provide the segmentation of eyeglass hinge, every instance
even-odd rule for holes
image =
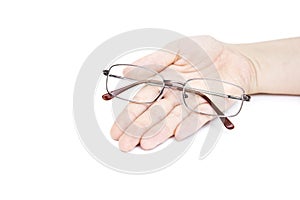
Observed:
[[[250,101],[251,97],[250,95],[244,94],[243,96],[243,100],[246,101]]]
[[[106,77],[109,73],[109,70],[103,70],[103,73]]]

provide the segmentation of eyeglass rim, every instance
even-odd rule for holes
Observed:
[[[240,86],[236,84],[218,79],[210,78],[193,78],[179,84],[183,85],[182,96],[183,102],[186,108],[187,108],[193,112],[209,116],[220,117],[233,117],[239,114],[243,106],[243,104],[245,100],[242,95],[246,95],[244,89]],[[242,101],[239,109],[235,114],[229,115],[219,115],[200,112],[198,112],[189,107],[186,102],[184,96],[186,87],[189,82],[195,80],[210,80],[225,83],[237,87],[242,90],[241,101]],[[138,104],[150,104],[156,101],[160,98],[163,93],[166,86],[165,82],[166,80],[162,75],[148,67],[144,66],[137,65],[131,64],[115,64],[110,66],[108,70],[104,70],[109,74],[112,68],[118,66],[128,66],[140,68],[151,72],[161,78],[162,82],[162,88],[160,92],[157,96],[153,101],[146,102],[142,102],[126,99],[113,94],[108,90],[108,77],[110,76],[107,76],[106,81],[106,89],[107,93],[116,98],[126,101]]]
[[[240,113],[243,106],[245,99],[244,101],[243,95],[245,95],[245,89],[240,86],[236,84],[229,82],[218,79],[212,78],[191,78],[193,79],[188,79],[184,84],[182,92],[182,99],[185,106],[187,108],[191,111],[197,113],[197,114],[201,114],[209,116],[218,117],[234,117],[238,115]],[[189,107],[186,102],[185,96],[185,92],[188,82],[192,81],[196,81],[194,80],[203,80],[203,81],[207,80],[211,81],[215,81],[227,84],[232,85],[241,89],[242,90],[241,99],[243,100],[240,100],[241,102],[240,108],[238,110],[235,114],[229,115],[218,115],[205,113],[196,111]]]
[[[113,64],[115,65],[111,65],[108,70],[108,74],[110,74],[110,70],[114,67],[119,66],[125,66],[141,68],[154,73],[156,75],[160,77],[162,81],[162,88],[160,92],[157,96],[153,101],[145,102],[140,102],[123,98],[113,94],[109,91],[108,86],[108,77],[110,76],[106,76],[106,89],[107,93],[111,95],[116,98],[133,103],[140,104],[150,104],[158,100],[163,93],[165,88],[165,80],[163,76],[154,70],[145,66],[136,65],[132,64]]]

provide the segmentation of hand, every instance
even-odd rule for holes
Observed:
[[[205,124],[212,119],[212,117],[198,114],[192,112],[188,112],[178,99],[179,92],[168,89],[163,93],[163,98],[148,106],[137,104],[129,103],[126,108],[117,118],[111,129],[111,134],[112,138],[119,141],[119,146],[120,150],[127,152],[139,145],[144,149],[151,149],[162,143],[174,135],[177,140],[181,140],[194,133]],[[256,92],[256,78],[255,69],[253,63],[249,58],[242,54],[231,45],[224,44],[208,36],[199,36],[190,38],[204,50],[205,54],[199,54],[196,49],[190,48],[181,41],[174,42],[171,46],[176,46],[176,55],[162,51],[158,51],[142,58],[133,64],[142,66],[149,65],[154,66],[153,70],[159,72],[165,76],[176,73],[184,80],[206,76],[213,77],[215,69],[221,80],[227,81],[238,85],[244,88],[248,94]],[[150,95],[154,91],[149,91],[147,87],[138,92],[137,98],[141,98],[145,95]],[[187,62],[193,60],[193,65],[197,64],[197,69]],[[155,112],[157,106],[163,110]],[[225,89],[230,91],[230,88]],[[189,125],[194,123],[194,126]]]

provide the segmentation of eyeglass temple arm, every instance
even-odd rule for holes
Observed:
[[[215,96],[217,96],[227,98],[238,100],[246,101],[250,101],[251,97],[251,96],[246,94],[242,94],[242,96],[237,96],[231,95],[215,92],[205,90],[201,90],[197,89],[198,90],[193,89],[189,91],[195,92],[193,91],[197,91],[203,94],[203,93],[208,94]]]
[[[131,88],[143,83],[147,83],[149,81],[138,81],[136,82],[131,84],[120,88],[112,91],[109,91],[109,93],[103,94],[102,97],[103,100],[110,100],[114,98],[116,96],[122,93]]]
[[[205,95],[199,92],[195,91],[194,92],[194,93],[200,96],[207,101],[214,110],[218,115],[224,115],[222,111]],[[233,123],[226,117],[219,117],[222,122],[227,129],[233,129],[234,127]]]
[[[192,90],[188,90],[189,92],[193,92],[193,93],[198,95],[200,96],[209,103],[209,104],[214,110],[218,115],[224,115],[224,114],[210,99],[204,94],[198,91]],[[226,117],[219,117],[222,122],[227,129],[233,129],[234,127],[233,123]],[[175,88],[172,84],[170,85],[167,84],[167,86],[170,86],[175,89],[182,91],[184,89],[181,87],[175,86]]]
[[[102,99],[105,100],[110,100],[119,94],[120,94],[131,88],[143,83],[149,83],[156,84],[161,83],[160,81],[156,81],[152,80],[153,81],[147,80],[143,81],[139,81],[123,87],[109,92],[103,95],[102,94]],[[220,111],[218,107],[205,95],[197,91],[194,91],[194,93],[199,95],[205,99],[208,102],[218,115],[224,115],[222,111]],[[233,129],[234,127],[233,123],[226,117],[219,117],[222,122],[227,129]],[[183,91],[182,90],[184,89],[181,87],[175,87],[175,89]],[[120,77],[113,75],[111,75],[117,78],[122,78],[124,77]],[[104,75],[109,75],[104,71],[103,71]]]

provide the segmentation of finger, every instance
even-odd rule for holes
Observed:
[[[169,138],[174,135],[176,129],[177,131],[181,128],[177,128],[183,123],[184,124],[189,128],[181,127],[186,129],[184,130],[190,133],[186,134],[186,135],[190,135],[192,134],[202,126],[202,124],[197,124],[197,120],[198,122],[200,114],[193,114],[194,118],[188,118],[191,117],[192,111],[188,110],[184,107],[180,105],[181,106],[176,106],[168,115],[164,121],[165,123],[162,125],[158,124],[144,134],[141,141],[140,142],[141,147],[144,149],[152,149],[164,142]],[[205,111],[205,109],[211,109],[210,106],[206,105],[202,105],[203,103],[204,102],[197,104],[197,108],[202,106],[202,110]],[[160,128],[159,133],[152,137],[150,136],[154,134],[152,132],[157,130],[159,128],[156,126],[162,126],[162,128]],[[203,120],[204,124],[207,122]]]
[[[170,93],[174,92],[170,92],[165,95],[165,98],[158,101],[153,104],[144,112],[131,123],[125,131],[124,130],[121,136],[120,135],[119,143],[119,147],[121,150],[126,152],[131,150],[136,146],[139,144],[140,139],[143,135],[145,133],[150,129],[157,124],[162,121],[164,121],[164,119],[168,114],[175,106],[179,104],[179,103],[177,99],[178,98],[170,97]],[[157,134],[155,131],[153,134]]]
[[[117,140],[119,140],[120,137],[129,125],[142,113],[146,110],[149,105],[145,104],[137,104],[129,103],[123,111],[119,114],[112,127],[111,128],[110,132],[112,139]]]
[[[159,134],[157,134],[153,136],[153,131],[154,129],[154,133],[158,128],[159,127],[154,127],[148,131],[144,134],[142,139],[140,142],[141,147],[144,149],[151,149],[162,143],[174,134],[176,129],[183,120],[184,119],[189,116],[192,111],[188,109],[184,106],[181,104],[182,105],[178,105],[175,107],[173,109],[168,115],[164,121],[159,123],[164,123],[156,125],[161,127],[158,133]]]
[[[148,104],[144,104],[128,103],[128,104],[125,108],[119,115],[115,121],[112,127],[110,132],[111,136],[114,140],[118,140],[119,138],[130,124],[147,109],[150,105]],[[139,100],[141,101],[154,98],[158,95],[160,91],[158,91],[156,87],[148,87],[146,86],[139,91],[134,98],[135,100]]]
[[[135,120],[138,116],[146,110],[148,106],[142,105],[136,105],[129,103],[127,107],[124,110],[118,117],[116,121],[113,125],[110,132],[113,139],[118,140],[121,135],[126,128],[130,125],[131,121]],[[176,58],[175,54],[170,53],[160,50],[146,56],[134,62],[135,65],[149,65],[149,68],[151,68],[156,71],[161,71],[165,67],[166,67],[172,63],[173,63]],[[154,91],[150,92],[145,89],[141,90],[135,98],[140,100],[143,98],[155,95],[157,95],[158,94]],[[133,74],[129,73],[132,68],[128,67],[123,70],[123,74],[131,75]]]
[[[185,133],[187,136],[192,134],[197,130],[204,124],[208,121],[206,120],[200,120],[204,123],[198,123],[197,125],[197,121],[199,121],[200,114],[196,114],[192,115],[192,112],[184,107],[180,105],[181,106],[176,106],[168,115],[165,119],[164,122],[166,123],[161,122],[146,132],[143,136],[141,141],[140,142],[140,146],[144,149],[152,149],[164,142],[169,138],[174,135],[176,129],[178,132],[180,128],[177,127],[181,126],[187,133]],[[203,103],[200,104],[196,106],[198,107],[196,108],[201,107],[203,111],[210,109],[210,106],[207,104],[202,105]],[[151,136],[152,134],[160,128],[157,127],[161,126],[160,130],[159,131],[157,135]],[[185,126],[189,127],[187,128],[183,127]]]
[[[178,140],[182,140],[190,136],[196,132],[203,126],[213,118],[212,116],[200,114],[193,112],[191,112],[188,116],[184,118],[180,124],[176,127],[175,134],[175,139]],[[196,108],[199,110],[203,111],[204,113],[209,111],[211,110],[211,106],[207,103],[202,103]]]
[[[174,135],[174,132],[178,124],[181,122],[182,118],[182,109],[183,109],[181,105],[179,105],[173,108],[173,109],[166,117],[163,121],[161,121],[145,133],[142,138],[140,142],[141,149],[142,148],[146,150],[152,149],[164,142],[169,138]]]

